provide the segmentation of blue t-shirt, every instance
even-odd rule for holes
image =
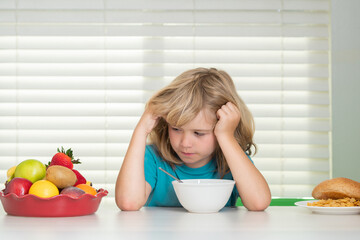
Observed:
[[[145,179],[151,186],[152,190],[145,206],[153,206],[176,207],[181,205],[176,196],[172,183],[175,180],[160,170],[159,167],[160,167],[178,178],[183,180],[188,179],[219,179],[220,177],[216,169],[216,162],[213,158],[208,164],[199,168],[191,168],[185,165],[175,166],[175,170],[158,155],[156,148],[152,145],[146,145],[144,163]],[[229,200],[225,206],[234,206],[239,195],[235,185]],[[229,179],[233,180],[232,174],[230,172],[225,175],[223,179]]]

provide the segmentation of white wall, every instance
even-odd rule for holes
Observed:
[[[333,126],[332,140],[333,156],[332,177],[347,177],[360,182],[360,17],[359,13],[360,9],[360,0],[332,0],[332,70],[332,114]]]

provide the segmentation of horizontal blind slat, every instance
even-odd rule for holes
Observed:
[[[294,145],[296,144],[290,145],[290,144],[283,148],[281,145],[269,144],[258,144],[259,149],[260,149],[258,154],[256,155],[259,157],[265,157],[278,158],[283,157],[288,158],[286,157],[301,158],[329,158],[329,146],[325,145],[314,145],[316,146],[303,144],[301,145]]]
[[[19,130],[15,131],[6,129],[7,130],[0,130],[0,142],[5,143],[15,143],[18,141],[24,143],[32,143],[36,144],[45,143],[55,143],[59,142],[78,143],[129,143],[133,130],[113,130],[104,133],[104,130],[92,130],[88,129],[82,130],[52,130],[48,129],[44,130]],[[296,131],[284,131],[280,132],[274,131],[258,131],[255,135],[254,140],[259,144],[283,144],[284,146],[298,144],[307,145],[311,144],[318,145],[329,145],[328,133],[312,132],[312,133]]]
[[[0,104],[0,116],[77,116],[101,116],[106,113],[102,103],[26,103],[10,104]],[[328,118],[330,117],[330,111],[328,106],[322,106],[316,105],[309,107],[306,105],[298,104],[294,104],[283,106],[280,104],[262,105],[264,104],[247,104],[255,117],[299,117]],[[108,116],[138,116],[142,114],[144,107],[144,103],[108,103],[106,111]]]
[[[60,90],[11,90],[5,89],[7,90],[0,90],[0,101],[9,102],[32,103],[101,103],[144,103],[147,99],[147,95],[145,92],[138,90]],[[328,92],[285,91],[239,91],[239,95],[241,95],[244,101],[249,104],[260,104],[264,103],[271,104],[304,104],[325,105],[329,105],[329,96]]]
[[[16,77],[12,76],[0,76],[0,89],[16,89],[16,85],[21,89],[51,89],[58,90],[67,89],[92,90],[105,89],[105,82],[108,89],[131,90],[146,90],[153,91],[159,89],[169,83],[174,77],[154,77],[154,78],[143,76],[100,76],[96,77],[92,76],[81,77],[69,76],[20,76]],[[277,77],[242,77],[234,76],[233,79],[237,87],[243,91],[262,91],[266,90],[271,91],[278,91],[282,90],[287,91],[306,91],[329,92],[329,88],[328,79],[323,78]]]
[[[303,171],[305,172],[299,171],[284,171],[283,170],[281,174],[277,174],[280,172],[274,171],[272,172],[268,171],[263,172],[263,173],[266,179],[272,184],[293,185],[298,185],[296,184],[299,180],[300,179],[304,179],[303,183],[301,184],[316,185],[317,182],[322,182],[320,181],[326,180],[326,173],[322,173]]]
[[[233,36],[242,37],[248,36],[253,37],[278,37],[282,36],[287,37],[300,37],[327,38],[329,35],[328,25],[310,26],[288,25],[282,26],[248,26],[247,24],[238,26],[233,26],[225,24],[218,26],[193,26],[192,24],[188,26],[175,25],[175,26],[166,25],[160,26],[153,25],[135,26],[113,26],[111,25],[106,27],[99,25],[85,25],[85,26],[77,24],[67,25],[45,24],[43,25],[19,25],[16,29],[8,26],[0,26],[1,31],[0,35],[7,36],[15,35],[22,36],[102,36],[106,34],[108,36],[134,36],[157,37],[162,37],[193,36],[194,31],[196,31],[196,35],[201,37],[222,36],[235,37]]]
[[[321,145],[315,146],[307,144],[288,144],[284,150],[281,144],[258,144],[259,152],[255,155],[262,158],[266,157],[271,158],[322,158],[324,159],[329,158],[329,150],[327,145]],[[3,156],[20,156],[24,160],[28,158],[37,158],[41,157],[52,156],[57,148],[66,142],[59,142],[57,143],[43,143],[38,144],[26,143],[0,143],[0,148]],[[71,148],[76,150],[78,156],[92,156],[101,157],[106,155],[110,157],[117,156],[124,156],[129,143],[83,143],[71,142]]]
[[[151,37],[153,38],[122,36],[124,37],[109,36],[103,37],[77,36],[71,36],[67,37],[59,36],[54,37],[48,36],[23,36],[19,38],[8,36],[3,36],[0,40],[0,49],[33,49],[68,50],[72,49],[77,50],[101,50],[105,49],[110,50],[139,50],[143,51],[148,50],[190,50],[194,51],[207,50],[243,50],[247,51],[252,50],[261,50],[272,51],[276,50],[283,51],[299,50],[308,51],[329,51],[328,39],[296,38],[266,37],[220,37],[216,36],[210,37],[191,36],[187,37]]]
[[[105,65],[101,63],[43,63],[39,64],[33,63],[0,63],[0,75],[37,76],[104,76],[145,76],[149,77],[170,76],[174,76],[184,71],[198,66],[207,67],[213,67],[215,63],[196,63],[196,65],[187,63],[142,64],[140,63],[109,63]],[[320,78],[328,78],[329,74],[328,65],[291,64],[231,64],[217,63],[218,68],[226,70],[234,77],[240,76],[257,77],[297,77]]]
[[[20,119],[15,116],[10,117],[8,116],[4,116],[0,118],[0,129],[36,129],[40,130],[43,129],[54,130],[58,129],[67,130],[67,129],[80,130],[103,129],[106,124],[108,130],[130,130],[134,129],[140,117],[141,116],[100,116],[96,117],[82,116],[58,116],[54,117],[48,116],[22,116]],[[329,119],[303,118],[287,118],[281,117],[277,118],[265,117],[255,117],[255,123],[257,131],[255,133],[263,131],[305,131],[326,132],[330,132],[330,126]]]
[[[253,160],[257,168],[261,168],[263,172],[270,171],[272,172],[277,171],[281,172],[282,171],[300,171],[321,172],[328,172],[330,168],[329,161],[325,158],[321,159],[309,158],[266,158],[268,157],[263,158],[255,156]]]
[[[289,64],[295,63],[306,64],[327,64],[329,57],[327,51],[319,52],[291,51],[229,51],[223,50],[201,51],[185,50],[151,51],[147,52],[131,50],[107,50],[107,53],[102,50],[17,50],[5,50],[0,53],[0,62],[9,63],[13,62],[24,63],[99,63],[103,64],[105,60],[109,63],[142,63],[146,64],[159,63],[186,63],[190,61],[206,63],[227,63],[231,64],[240,63],[269,63],[269,64],[285,62]]]
[[[130,11],[126,10],[120,11],[113,10],[102,11],[104,10],[94,11],[72,10],[71,11],[57,10],[44,12],[40,11],[22,10],[15,13],[11,11],[1,11],[0,23],[16,23],[20,25],[24,24],[29,25],[41,25],[46,24],[69,25],[84,24],[88,25],[104,23],[109,24],[122,25],[141,24],[145,23],[150,24],[179,24],[177,25],[196,24],[263,24],[267,25],[284,23],[285,24],[328,24],[329,20],[326,13],[308,12],[280,12],[276,10],[267,12],[259,11],[237,11],[231,10],[229,11],[217,9],[219,10],[195,11],[190,10],[188,11],[145,11],[141,10],[135,11]],[[216,18],[213,17],[216,13]]]
[[[104,1],[102,0],[79,0],[75,1],[67,0],[54,0],[50,1],[44,0],[19,0],[17,4],[17,9],[36,9],[41,10],[62,9],[82,9],[86,10],[93,9],[103,9],[104,7]]]

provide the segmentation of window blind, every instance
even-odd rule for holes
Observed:
[[[35,158],[45,163],[49,161],[58,147],[72,148],[76,157],[82,160],[82,165],[75,167],[98,188],[105,188],[110,191],[109,198],[114,197],[115,182],[133,130],[143,111],[145,102],[155,91],[169,83],[172,79],[184,71],[196,67],[214,67],[227,71],[233,78],[239,93],[254,115],[256,125],[255,142],[258,146],[258,153],[252,158],[270,185],[273,197],[309,197],[314,186],[329,177],[330,163],[330,143],[329,40],[329,0],[189,0],[177,1],[155,0],[77,0],[7,0],[0,3],[0,181],[5,182],[7,169],[28,158]]]

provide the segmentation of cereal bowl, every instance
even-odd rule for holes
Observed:
[[[219,211],[225,206],[229,199],[231,194],[234,187],[235,181],[231,180],[219,179],[190,179],[188,180],[182,180],[182,183],[175,181],[172,182],[175,192],[179,201],[184,208],[188,211],[194,213],[214,213]]]

